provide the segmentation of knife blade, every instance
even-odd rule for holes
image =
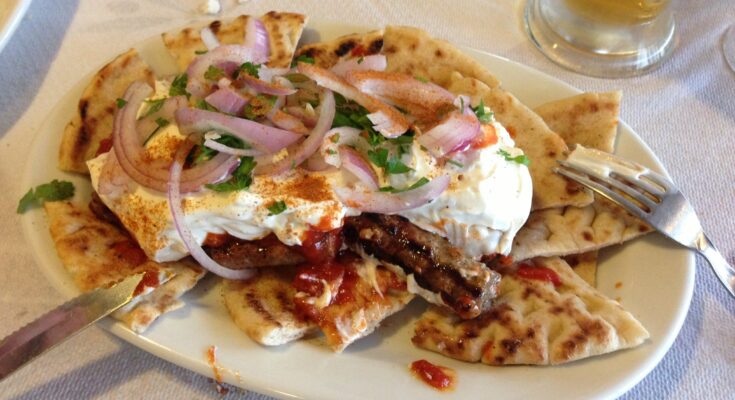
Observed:
[[[143,278],[143,273],[125,278],[110,288],[100,288],[81,295],[56,308],[4,338],[0,343],[0,381],[38,356],[126,304],[134,297],[136,289]]]

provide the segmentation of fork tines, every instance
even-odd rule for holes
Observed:
[[[591,189],[597,193],[622,206],[640,218],[645,219],[662,200],[664,196],[675,190],[673,184],[665,177],[642,166],[609,154],[579,145],[567,160],[557,160],[563,168],[554,168],[554,171]]]

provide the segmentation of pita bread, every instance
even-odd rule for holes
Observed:
[[[306,56],[314,59],[314,65],[324,68],[330,68],[339,62],[345,60],[363,56],[379,54],[383,47],[383,30],[377,30],[365,33],[345,35],[331,41],[304,45],[297,50],[295,57]]]
[[[543,266],[556,272],[562,283],[558,288],[551,283],[539,280],[524,279],[513,275],[505,275],[502,281],[497,305],[490,311],[473,320],[461,320],[436,307],[429,309],[417,322],[412,340],[416,346],[465,361],[497,365],[529,364],[534,365],[556,365],[640,345],[650,336],[645,328],[616,302],[605,297],[576,275],[564,261],[558,258],[543,258],[532,261],[536,267]]]
[[[265,269],[257,276],[247,281],[226,281],[223,292],[226,307],[236,325],[255,341],[263,345],[272,346],[284,344],[319,331],[323,332],[327,344],[333,351],[340,352],[353,342],[373,332],[385,318],[403,309],[414,296],[405,290],[386,290],[382,297],[378,295],[368,277],[366,261],[357,261],[355,266],[358,276],[353,286],[340,286],[339,292],[350,290],[351,301],[343,303],[336,301],[318,310],[317,322],[307,321],[297,316],[293,299],[298,295],[292,284],[296,272],[294,268],[284,267]],[[389,279],[397,279],[396,275],[381,267],[377,267],[374,275],[378,285]]]
[[[546,123],[551,129],[562,137],[568,146],[577,144],[611,153],[614,151],[622,93],[619,91],[603,93],[586,93],[541,105],[534,110]]]
[[[256,277],[245,281],[237,281],[225,280],[222,291],[225,306],[236,325],[252,339],[265,346],[278,346],[296,340],[318,331],[317,324],[302,320],[296,317],[293,300],[297,290],[291,285],[295,272],[293,268],[281,267],[262,269]]]
[[[295,13],[284,13],[271,11],[259,18],[268,33],[270,45],[270,58],[267,65],[273,67],[285,68],[290,66],[291,60],[301,35],[307,19],[304,15]],[[162,34],[164,44],[175,59],[180,71],[185,71],[198,52],[208,50],[200,38],[200,31],[205,25],[199,25],[185,28],[181,30]],[[212,22],[208,25],[218,38],[221,44],[244,44],[246,27],[248,20],[252,16],[242,15],[228,22],[217,20]]]
[[[589,252],[564,256],[563,259],[573,270],[580,277],[589,285],[596,288],[596,279],[597,265],[598,251],[594,250]]]
[[[444,41],[433,38],[426,32],[417,28],[400,26],[387,26],[383,38],[383,51],[387,59],[387,72],[400,72],[415,76],[419,76],[437,84],[445,87],[449,84],[452,73],[457,72],[464,76],[476,79],[491,88],[497,88],[501,83],[482,65],[449,43]]]
[[[67,126],[64,131],[59,153],[59,168],[64,171],[88,174],[86,161],[94,157],[98,150],[101,141],[111,136],[114,117],[117,108],[116,99],[121,98],[130,84],[136,81],[144,80],[152,86],[154,82],[154,74],[147,65],[139,56],[134,48],[120,55],[101,69],[92,79],[79,100],[77,112]]]
[[[141,289],[141,294],[114,315],[136,332],[143,332],[157,317],[182,305],[178,298],[204,276],[204,271],[190,262],[184,261],[161,264],[149,261],[134,241],[122,229],[100,220],[87,209],[76,206],[69,202],[48,202],[44,204],[49,221],[51,236],[55,243],[58,254],[64,266],[71,275],[77,287],[84,292],[101,287],[108,287],[123,278],[143,272],[150,276],[143,279],[146,283]]]
[[[519,231],[514,240],[510,255],[517,261],[542,256],[561,256],[582,253],[621,243],[651,231],[649,226],[631,215],[618,206],[601,197],[597,196],[594,203],[585,207],[574,207],[556,208],[532,212],[526,223]]]

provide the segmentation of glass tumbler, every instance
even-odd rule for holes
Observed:
[[[549,59],[570,70],[588,75],[609,78],[630,77],[648,72],[659,66],[672,52],[675,45],[675,22],[669,0],[527,0],[525,15],[526,28],[532,41]]]

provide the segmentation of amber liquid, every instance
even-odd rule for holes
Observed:
[[[666,6],[669,0],[564,0],[571,12],[576,14],[581,18],[594,22],[610,25],[638,25],[649,21],[655,18]]]

